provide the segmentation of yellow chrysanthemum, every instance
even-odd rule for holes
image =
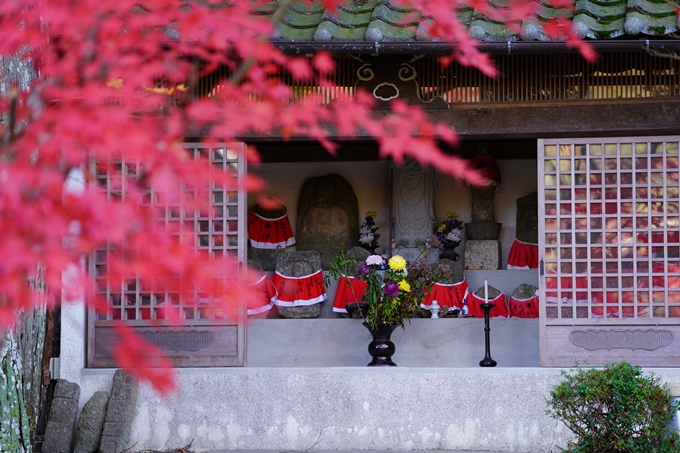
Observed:
[[[363,214],[367,217],[375,217],[377,214],[377,212],[375,211],[367,211]]]
[[[408,292],[412,289],[411,288],[409,284],[406,280],[401,280],[398,284],[400,290],[407,292]]]
[[[446,214],[446,218],[453,219],[455,219],[459,217],[458,213],[456,212],[447,212]]]
[[[402,257],[399,255],[395,255],[389,259],[388,264],[390,269],[396,271],[400,271],[406,268],[406,260]]]
[[[440,232],[444,232],[446,229],[446,224],[443,224],[439,226],[438,231]]]

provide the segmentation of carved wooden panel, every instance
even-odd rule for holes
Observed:
[[[239,342],[242,341],[238,325],[207,325],[153,327],[143,326],[135,327],[135,331],[144,337],[146,341],[160,348],[176,367],[233,366],[243,365],[244,357],[239,352]],[[93,342],[94,355],[91,366],[96,367],[116,367],[113,358],[113,349],[115,344],[119,339],[117,334],[109,323],[96,322]]]
[[[592,326],[565,326],[547,325],[541,336],[541,366],[572,367],[577,359],[580,362],[586,360],[589,366],[601,366],[607,363],[623,360],[642,366],[676,366],[680,361],[680,352],[678,341],[680,334],[680,326],[665,325],[661,326],[624,326],[616,327],[600,325]]]

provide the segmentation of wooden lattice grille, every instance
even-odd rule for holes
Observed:
[[[209,297],[198,288],[183,289],[182,294],[175,287],[143,280],[133,274],[118,286],[109,285],[105,277],[110,256],[122,251],[108,243],[89,257],[89,274],[95,278],[98,294],[106,300],[106,310],[90,311],[88,318],[88,366],[115,366],[112,355],[112,345],[118,340],[114,327],[116,322],[123,320],[138,331],[148,341],[162,348],[176,366],[231,366],[245,364],[245,308],[227,313],[221,301]],[[195,249],[215,257],[232,256],[241,262],[245,261],[246,236],[245,193],[236,189],[239,185],[234,183],[232,191],[212,184],[208,191],[199,193],[184,187],[179,188],[177,201],[173,203],[160,202],[157,194],[148,189],[143,194],[144,203],[160,214],[159,227],[168,229],[175,237],[193,239]],[[209,147],[199,144],[188,144],[184,147],[192,158],[206,159],[214,172],[229,172],[235,178],[245,178],[243,144],[215,147]],[[116,171],[102,171],[103,166],[92,165],[93,183],[105,191],[109,198],[125,198],[133,189],[132,181],[143,177],[143,170],[138,164],[122,161],[113,166]],[[209,197],[212,212],[202,212],[190,200],[205,196]],[[230,284],[226,276],[216,274],[214,278],[225,284]],[[164,260],[160,254],[157,260]]]
[[[222,188],[211,187],[209,195],[213,211],[210,215],[191,208],[191,199],[196,196],[196,192],[181,188],[177,205],[159,204],[156,194],[149,190],[144,195],[145,204],[162,212],[161,222],[176,236],[193,238],[196,250],[202,250],[211,255],[232,255],[235,259],[239,258],[239,238],[243,238],[244,218],[240,214],[243,209],[239,202],[240,196],[237,190],[229,191]],[[98,282],[99,293],[106,296],[109,310],[98,314],[98,320],[135,320],[164,319],[171,310],[182,319],[209,319],[224,318],[219,302],[206,299],[196,290],[194,301],[184,301],[176,294],[143,285],[138,278],[131,277],[128,281],[115,288],[109,287],[103,279],[109,256],[117,251],[111,247],[105,247],[95,253],[91,262],[91,271]],[[206,158],[215,171],[232,172],[238,178],[240,154],[236,148],[207,148],[201,145],[187,145],[187,151],[195,158]],[[96,169],[97,185],[105,190],[109,197],[126,198],[130,179],[136,179],[143,173],[138,164],[131,164],[123,161],[118,166],[121,174],[111,175]]]
[[[414,62],[419,74],[418,80],[423,96],[426,100],[436,95],[441,96],[449,103],[518,102],[536,102],[664,97],[680,95],[680,62],[667,57],[655,57],[645,53],[626,54],[602,54],[596,63],[590,64],[577,54],[553,55],[516,55],[494,56],[493,60],[499,72],[498,78],[490,78],[473,69],[454,64],[443,70],[437,61],[430,58]]]
[[[541,261],[542,338],[542,362],[568,366],[573,364],[573,358],[599,357],[602,362],[612,355],[629,354],[633,357],[643,351],[660,351],[669,346],[678,334],[675,330],[680,324],[680,193],[679,137],[645,138],[539,140],[539,253]],[[585,349],[580,357],[564,353],[570,349]],[[568,355],[572,363],[553,361],[560,354]],[[583,329],[584,326],[599,326],[596,330]],[[652,361],[663,367],[664,361]],[[641,360],[652,360],[654,354]],[[641,326],[655,326],[646,330]]]
[[[449,103],[468,104],[492,102],[545,102],[594,101],[610,99],[650,98],[680,96],[680,61],[667,57],[653,56],[646,53],[601,54],[596,63],[590,64],[577,54],[509,55],[497,55],[491,56],[500,74],[497,78],[487,77],[476,69],[453,63],[444,68],[436,57],[425,57],[411,62],[415,68],[422,98],[427,101],[438,95]],[[322,87],[294,82],[290,74],[284,72],[274,75],[293,88],[292,102],[296,103],[313,93],[319,95],[324,105],[341,96],[353,97],[357,80],[357,71],[364,63],[353,58],[336,57],[336,71],[328,76],[330,87]],[[200,96],[210,96],[220,90],[220,81],[228,77],[228,72],[224,68],[202,78],[195,92]],[[365,61],[375,65],[381,65],[381,57],[364,57]]]

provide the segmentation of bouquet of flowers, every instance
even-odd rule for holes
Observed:
[[[413,317],[418,313],[423,294],[419,294],[411,289],[411,285],[408,281],[407,261],[400,255],[393,256],[387,262],[387,267],[382,276],[379,271],[384,265],[384,258],[378,255],[372,255],[367,258],[366,262],[359,267],[359,277],[368,284],[363,299],[369,305],[365,317],[365,321],[372,330],[381,324],[396,325],[404,326],[404,321]]]
[[[365,263],[359,267],[359,277],[367,282],[367,288],[364,294],[364,301],[369,305],[364,319],[372,330],[379,324],[399,325],[404,328],[404,321],[413,318],[419,313],[421,304],[432,289],[434,283],[450,276],[452,272],[451,268],[438,262],[431,266],[422,257],[409,262],[399,255],[392,256],[387,262],[387,267],[382,277],[378,271],[385,265],[385,259],[380,256],[374,255],[368,257]]]
[[[461,244],[463,237],[464,222],[459,219],[459,215],[455,212],[448,212],[441,223],[433,229],[433,234],[427,241],[428,246],[436,248],[447,248],[454,249]]]
[[[380,228],[375,224],[376,211],[368,211],[364,213],[365,217],[365,221],[361,226],[359,232],[360,236],[359,240],[360,246],[374,253],[379,244],[378,241],[381,235],[376,231]]]

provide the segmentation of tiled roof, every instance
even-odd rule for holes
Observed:
[[[602,40],[628,36],[632,39],[653,36],[661,36],[676,32],[679,26],[679,18],[675,11],[678,6],[677,0],[570,0],[563,8],[556,8],[540,0],[537,15],[523,20],[519,34],[512,30],[504,23],[500,23],[452,0],[452,4],[463,24],[467,26],[471,36],[481,41],[545,41],[549,40],[543,29],[546,19],[562,16],[571,20],[575,31],[581,38]],[[274,40],[286,41],[351,42],[394,42],[427,41],[423,29],[432,18],[424,17],[417,11],[395,6],[394,0],[350,0],[334,14],[324,9],[321,3],[295,0],[279,24]],[[272,14],[280,6],[277,1],[261,4],[260,14]],[[494,7],[503,8],[506,0],[489,0]]]

